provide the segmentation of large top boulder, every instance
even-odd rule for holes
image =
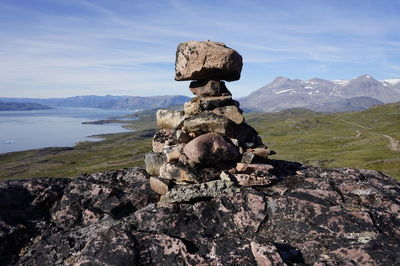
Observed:
[[[176,75],[174,79],[178,81],[191,80],[221,80],[232,81],[239,80],[243,64],[241,55],[236,51],[228,47],[223,43],[207,41],[202,42],[198,41],[181,42],[177,47],[175,69]]]

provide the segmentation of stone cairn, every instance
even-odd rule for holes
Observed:
[[[241,54],[222,43],[208,41],[202,42],[190,41],[181,43],[177,46],[175,69],[176,73],[175,80],[180,81],[192,80],[188,89],[197,96],[185,103],[183,111],[161,109],[157,111],[157,124],[160,129],[154,136],[152,144],[153,151],[145,155],[146,170],[151,175],[150,182],[152,190],[161,195],[160,202],[175,202],[190,201],[202,198],[214,197],[222,193],[232,191],[238,191],[240,186],[261,186],[270,184],[274,177],[271,173],[273,167],[268,164],[267,156],[274,153],[263,144],[257,132],[245,122],[238,102],[232,99],[232,95],[222,80],[231,81],[239,80],[243,64]]]

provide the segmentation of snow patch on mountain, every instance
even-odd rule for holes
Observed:
[[[335,84],[341,85],[345,85],[350,81],[348,80],[333,80],[332,82],[336,83]]]
[[[286,89],[284,90],[279,90],[281,91],[274,90],[272,91],[276,94],[280,94],[288,92],[291,93],[289,92],[294,92],[297,90],[293,89]]]
[[[400,101],[400,79],[390,79],[378,81],[370,75],[364,75],[348,80],[335,80],[331,81],[317,78],[313,78],[309,80],[289,79],[290,78],[279,77],[267,85],[252,93],[248,96],[241,99],[243,106],[249,109],[267,111],[277,111],[289,108],[322,105],[325,103],[340,102],[356,97],[369,97],[385,103]]]
[[[400,79],[383,79],[385,80],[380,80],[381,82],[388,83],[392,85],[396,85],[400,83]]]

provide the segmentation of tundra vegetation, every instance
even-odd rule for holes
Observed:
[[[400,102],[373,107],[363,112],[336,113],[330,114],[313,112],[305,109],[290,109],[275,113],[251,113],[245,114],[246,121],[258,131],[264,142],[271,149],[278,153],[270,158],[302,162],[302,164],[325,167],[349,167],[379,170],[400,181]],[[72,147],[48,148],[1,154],[0,159],[0,180],[39,177],[72,177],[85,173],[92,173],[100,171],[143,165],[144,153],[151,151],[151,143],[156,127],[155,110],[142,112],[137,114],[139,119],[133,121],[113,120],[124,124],[124,126],[135,130],[130,132],[95,136],[105,139],[97,142],[82,142]]]

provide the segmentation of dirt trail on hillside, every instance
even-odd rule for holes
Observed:
[[[388,146],[390,150],[395,151],[400,151],[400,142],[394,138],[388,135],[382,134],[382,136],[383,136],[389,140],[389,142]]]
[[[348,124],[354,125],[359,127],[363,129],[371,129],[368,127],[366,127],[357,123],[346,120],[341,118],[343,114],[341,114],[339,115],[334,118],[335,120],[339,120]]]
[[[389,142],[388,146],[391,151],[400,152],[400,141],[390,136],[385,134],[381,134],[381,135],[389,140]],[[348,124],[354,125],[359,127],[363,129],[371,129],[368,127],[366,127],[357,123],[345,120],[340,117],[343,115],[337,115],[339,116],[335,117],[335,120],[339,120]],[[362,132],[361,132],[357,130],[357,134],[356,137],[358,137],[362,135]]]
[[[357,123],[345,120],[341,118],[339,120],[346,123],[357,126],[363,129],[371,129],[369,128],[364,126]]]

